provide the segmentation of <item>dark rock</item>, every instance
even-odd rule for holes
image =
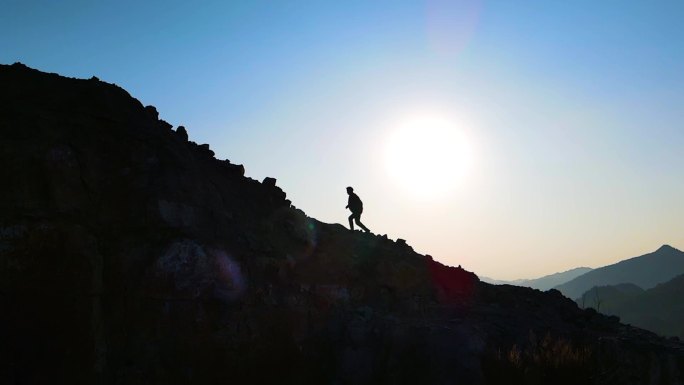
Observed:
[[[598,314],[596,310],[592,308],[587,308],[583,310],[586,317],[593,317],[597,315]]]
[[[164,130],[170,130],[174,127],[171,124],[163,120],[159,120],[159,126]]]
[[[178,126],[178,128],[176,130],[177,135],[184,141],[188,141],[188,134],[186,128],[183,126]]]
[[[221,165],[223,169],[224,170],[225,170],[227,175],[236,176],[240,176],[240,177],[244,176],[245,172],[245,169],[243,165],[236,165],[232,164],[229,160],[223,160]]]
[[[213,158],[215,154],[210,148],[210,145],[208,144],[202,144],[198,146],[201,154],[202,154],[207,157]]]
[[[150,105],[145,107],[145,110],[149,116],[155,120],[159,120],[159,114],[156,108],[156,107]]]
[[[262,184],[263,184],[266,186],[275,187],[276,185],[276,179],[271,177],[267,177],[263,180]]]
[[[245,169],[243,165],[235,165],[230,162],[231,161],[225,160],[223,161],[222,162],[222,167],[226,172],[227,175],[236,176],[240,176],[240,177],[244,176],[245,172]]]
[[[215,159],[209,147],[177,140],[184,130],[160,130],[158,114],[112,84],[49,75],[20,65],[0,66],[0,181],[0,353],[0,383],[255,383],[342,384],[549,383],[638,384],[682,382],[684,346],[589,310],[582,310],[560,294],[507,285],[490,286],[462,268],[446,266],[430,257],[415,253],[404,240],[386,241],[385,237],[349,232],[343,225],[318,222],[292,206],[272,177],[260,182],[244,177],[244,166]]]

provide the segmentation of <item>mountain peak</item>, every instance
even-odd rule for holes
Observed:
[[[675,251],[679,251],[679,250],[667,244],[665,244],[659,248],[656,252],[660,252]]]
[[[684,253],[668,245],[663,245],[658,250],[639,256],[623,260],[613,264],[597,268],[570,281],[555,287],[570,298],[577,298],[594,286],[616,285],[622,283],[633,283],[645,289],[649,289],[670,280],[684,272]]]

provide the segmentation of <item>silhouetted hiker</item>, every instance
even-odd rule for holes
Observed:
[[[349,224],[352,231],[354,230],[353,219],[358,226],[367,232],[371,231],[363,225],[360,220],[361,215],[363,211],[363,204],[360,198],[353,191],[353,187],[347,187],[347,192],[349,196],[348,200],[348,204],[345,208],[349,208],[352,213],[349,217]]]

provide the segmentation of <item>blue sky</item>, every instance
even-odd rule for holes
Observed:
[[[145,104],[155,105],[165,121],[188,128],[192,141],[211,144],[218,157],[244,164],[251,178],[276,177],[296,206],[322,221],[345,223],[346,185],[354,185],[365,203],[364,222],[375,232],[408,239],[417,250],[497,279],[532,277],[582,265],[597,266],[652,251],[665,242],[684,249],[684,155],[684,1],[375,1],[315,2],[205,1],[198,5],[185,1],[0,1],[0,63],[21,62],[41,70],[76,77],[93,77],[120,85]],[[417,199],[390,179],[381,154],[388,137],[409,115],[426,112],[453,117],[456,125],[470,137],[475,155],[471,171],[450,194],[429,200]]]

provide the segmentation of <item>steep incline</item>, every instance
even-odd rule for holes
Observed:
[[[77,80],[39,72],[18,64],[0,67],[0,181],[0,341],[0,383],[191,383],[406,384],[499,383],[618,383],[622,378],[638,383],[681,380],[682,345],[618,323],[617,319],[582,310],[558,293],[480,283],[475,275],[460,268],[447,267],[413,251],[407,244],[378,236],[351,232],[340,225],[321,223],[294,208],[272,178],[260,182],[244,177],[244,167],[215,159],[209,147],[188,141],[186,132],[159,119],[154,107],[145,107],[120,88],[95,79]]]

